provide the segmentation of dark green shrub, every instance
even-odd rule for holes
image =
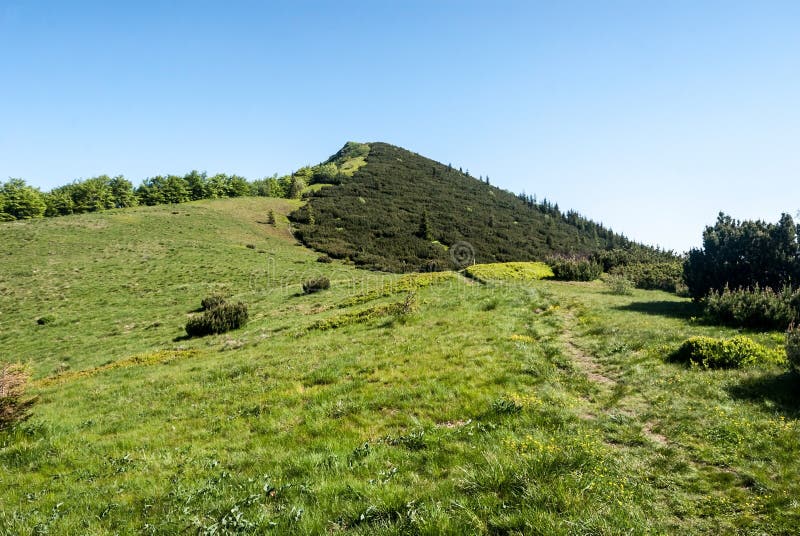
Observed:
[[[789,365],[795,372],[800,372],[800,327],[792,323],[787,330],[785,346],[786,358]]]
[[[226,301],[225,297],[220,294],[213,294],[201,300],[201,306],[203,310],[210,310],[215,308],[225,303]]]
[[[231,303],[225,302],[200,314],[192,316],[188,321],[185,328],[187,333],[190,337],[199,337],[212,334],[224,333],[241,327],[245,325],[248,319],[248,310],[246,304],[241,302]]]
[[[317,258],[317,262],[324,263],[332,263],[333,261],[331,257],[327,255],[321,255],[321,256]]]
[[[30,376],[24,366],[18,364],[0,363],[0,430],[11,426],[16,423],[25,419],[29,416],[29,411],[36,399],[35,397],[26,397],[25,393]]]
[[[46,325],[55,322],[55,316],[51,315],[44,315],[38,318],[37,319],[37,324],[40,325]]]
[[[671,262],[655,262],[649,263],[643,262],[639,262],[616,266],[611,269],[609,273],[623,277],[631,281],[636,288],[648,290],[663,290],[669,292],[676,292],[677,287],[682,285],[682,280],[683,268],[681,262],[677,261]]]
[[[330,287],[330,279],[324,276],[314,278],[310,279],[302,283],[303,292],[306,294],[310,294],[324,290],[329,289]]]
[[[547,260],[554,274],[553,279],[565,281],[592,281],[601,276],[602,268],[599,263],[587,259],[577,258],[558,257]]]
[[[691,249],[684,265],[684,278],[692,297],[699,300],[713,290],[721,291],[725,288],[751,288],[756,285],[777,289],[795,283],[800,277],[800,244],[797,227],[791,216],[783,214],[778,222],[773,224],[762,221],[738,221],[721,212],[714,226],[707,226],[703,233],[703,249]]]
[[[669,356],[670,361],[696,365],[706,368],[736,368],[755,365],[760,363],[781,362],[783,358],[778,351],[769,349],[744,336],[736,336],[729,339],[720,339],[703,336],[696,336],[685,340],[680,347]]]
[[[786,329],[793,320],[797,318],[800,305],[800,291],[785,287],[780,291],[755,286],[751,289],[740,289],[732,290],[725,288],[721,292],[711,291],[705,299],[705,314],[708,320],[712,322],[739,327],[774,329]]]

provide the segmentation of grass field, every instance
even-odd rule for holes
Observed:
[[[284,217],[295,206],[286,200],[230,199],[0,225],[0,357],[30,364],[39,400],[29,421],[0,435],[0,532],[11,534],[313,534],[341,532],[355,534],[790,534],[800,525],[800,442],[798,380],[773,364],[745,370],[706,371],[664,362],[667,354],[690,335],[730,336],[736,331],[702,324],[691,302],[666,293],[637,290],[626,296],[611,295],[601,283],[567,283],[509,278],[502,269],[483,273],[480,283],[460,275],[396,276],[357,270],[342,263],[317,263],[317,254],[295,244]],[[204,296],[218,290],[249,305],[251,322],[241,330],[200,339],[184,339],[183,325]],[[301,281],[316,274],[331,277],[331,290],[302,295]],[[750,333],[755,340],[772,348],[782,345],[781,333]],[[279,216],[275,227],[263,223],[270,208]]]

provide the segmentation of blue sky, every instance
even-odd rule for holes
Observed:
[[[721,209],[738,218],[777,220],[781,212],[797,213],[800,201],[800,2],[671,1],[503,2],[436,1],[332,2],[59,2],[0,0],[0,179],[20,177],[44,189],[98,174],[123,174],[135,183],[150,175],[200,170],[241,174],[253,178],[285,172],[324,160],[347,140],[386,141],[491,178],[493,185],[546,197],[604,223],[636,240],[682,251],[700,243],[702,230]]]

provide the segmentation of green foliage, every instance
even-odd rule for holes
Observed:
[[[433,236],[427,213],[426,211],[423,211],[420,221],[416,236],[424,240],[429,241],[433,240]]]
[[[789,326],[786,332],[785,347],[786,359],[792,370],[800,374],[800,326],[793,323],[789,325]]]
[[[350,258],[356,265],[379,270],[402,272],[456,268],[447,249],[460,241],[471,244],[478,263],[522,261],[544,257],[551,253],[586,254],[606,248],[620,247],[641,248],[625,238],[573,212],[562,213],[555,204],[501,190],[442,164],[397,147],[382,143],[371,143],[365,164],[349,178],[336,185],[310,192],[308,205],[314,208],[315,222],[313,227],[308,223],[305,209],[300,209],[290,215],[297,228],[296,236],[305,244],[334,258]],[[350,144],[327,162],[338,163],[342,154],[366,150]]]
[[[310,294],[329,289],[330,287],[330,282],[329,278],[324,276],[320,276],[315,278],[309,279],[302,283],[303,292],[306,294]]]
[[[248,322],[248,309],[245,303],[239,302],[231,303],[223,301],[212,308],[207,309],[202,313],[194,315],[188,320],[185,329],[189,337],[201,337],[206,335],[223,333],[243,327]]]
[[[136,197],[132,183],[120,175],[112,178],[108,180],[108,185],[111,191],[114,207],[121,208],[133,207],[138,205],[138,198]]]
[[[470,266],[465,269],[465,273],[471,277],[480,281],[499,280],[533,281],[553,277],[553,271],[547,264],[540,262],[511,262],[507,263],[500,263],[478,264]]]
[[[169,204],[181,203],[191,200],[191,194],[189,188],[189,183],[182,177],[172,175],[167,176],[157,176],[146,179],[139,187],[136,192],[142,204],[148,205]]]
[[[623,276],[619,275],[610,274],[605,276],[603,281],[611,294],[618,295],[629,295],[633,294],[634,284],[632,281]]]
[[[202,310],[210,310],[220,306],[226,302],[225,296],[221,294],[213,294],[201,300],[201,306]]]
[[[23,179],[12,179],[0,184],[0,214],[4,215],[0,218],[5,221],[16,219],[26,219],[39,218],[44,216],[46,208],[43,194],[37,189],[27,185]]]
[[[291,179],[287,193],[287,197],[291,199],[299,199],[304,191],[308,184],[307,179],[301,174],[295,174]]]
[[[678,262],[680,259],[671,251],[667,251],[656,248],[629,247],[627,248],[617,248],[598,251],[591,254],[590,258],[602,265],[603,272],[610,272],[616,268],[630,265],[645,264],[645,265]]]
[[[780,363],[784,361],[780,351],[769,349],[744,336],[735,336],[729,339],[722,339],[704,336],[697,336],[686,339],[669,357],[670,361],[696,365],[706,368],[737,368],[770,363]]]
[[[662,290],[670,292],[676,292],[677,288],[681,286],[682,282],[683,267],[680,261],[675,260],[668,262],[638,262],[616,266],[610,269],[609,273],[615,275],[622,277],[628,280],[637,288],[648,290]]]
[[[329,264],[327,263],[331,263],[334,261],[327,255],[322,255],[317,258],[317,262],[322,263]]]
[[[600,264],[591,260],[586,258],[562,257],[552,257],[547,260],[547,264],[551,267],[554,279],[564,281],[592,281],[600,277],[602,272],[602,268]]]
[[[693,298],[700,299],[713,290],[720,291],[725,288],[750,288],[756,286],[778,289],[800,280],[800,243],[798,239],[798,229],[789,214],[783,214],[778,223],[770,224],[760,221],[738,221],[720,212],[715,226],[706,227],[703,234],[703,249],[691,249],[684,265],[684,279]]]
[[[283,181],[278,179],[277,174],[276,174],[271,177],[267,177],[255,180],[250,183],[251,194],[256,196],[281,198],[286,197],[287,191]]]
[[[703,301],[705,308],[705,314],[708,320],[717,323],[739,327],[777,329],[783,330],[800,315],[800,289],[795,290],[787,286],[778,291],[756,285],[753,289],[739,289],[731,290],[726,287],[721,291],[712,290]]]
[[[113,208],[124,208],[138,205],[139,201],[134,191],[132,184],[122,176],[110,177],[106,175],[95,177],[75,182],[54,189],[45,195],[46,209],[46,216],[59,216],[101,211]]]
[[[30,375],[26,368],[20,364],[0,363],[0,431],[26,419],[30,415],[29,410],[35,401],[35,397],[27,397],[25,393],[30,379]]]
[[[276,223],[276,219],[275,214],[273,210],[268,211],[267,219],[267,223],[271,225],[275,225]]]

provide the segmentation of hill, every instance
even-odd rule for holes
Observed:
[[[297,237],[306,245],[336,258],[349,258],[360,266],[396,272],[449,269],[474,261],[481,263],[538,260],[554,254],[585,255],[600,250],[616,248],[645,248],[572,211],[562,213],[556,204],[510,193],[453,168],[398,147],[383,143],[357,144],[349,143],[326,162],[350,171],[349,175],[329,173],[316,176],[316,181],[335,183],[308,193],[308,205],[290,215],[297,228]],[[456,243],[460,248],[450,251]]]

